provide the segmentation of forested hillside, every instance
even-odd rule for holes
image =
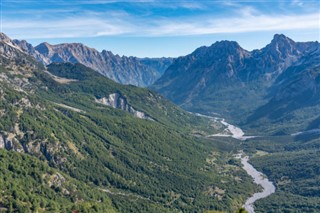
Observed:
[[[176,106],[155,93],[145,89],[117,84],[94,71],[80,64],[52,64],[47,69],[9,41],[1,42],[2,47],[1,62],[1,97],[0,144],[2,149],[3,174],[13,175],[16,179],[6,178],[6,185],[17,186],[16,197],[11,189],[5,191],[5,196],[1,204],[3,209],[12,210],[37,208],[43,211],[61,211],[74,209],[83,212],[103,212],[107,209],[123,212],[160,212],[219,210],[234,210],[240,207],[247,196],[257,188],[243,170],[233,160],[232,154],[236,151],[237,143],[230,139],[224,141],[204,139],[193,135],[211,134],[219,130],[209,119],[191,114]],[[24,193],[29,186],[36,188]],[[43,187],[34,185],[37,182],[43,183]],[[15,162],[10,164],[10,158],[16,158]],[[17,184],[24,181],[29,185]]]

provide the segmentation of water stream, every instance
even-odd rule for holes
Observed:
[[[239,140],[245,140],[256,137],[257,136],[244,136],[245,134],[241,128],[235,126],[228,123],[223,119],[219,121],[222,124],[226,127],[222,133],[215,134],[211,135],[208,136],[210,137],[214,136],[225,137],[232,137]]]
[[[236,156],[241,159],[241,162],[243,166],[242,168],[253,178],[255,183],[261,186],[262,186],[263,190],[262,192],[255,193],[250,197],[247,199],[243,207],[245,208],[248,213],[255,213],[254,208],[254,202],[260,199],[265,198],[274,193],[276,188],[275,187],[273,183],[267,179],[265,175],[255,169],[248,161],[249,161],[249,157],[248,156],[244,156],[241,153]]]
[[[272,182],[268,180],[264,174],[256,170],[248,161],[249,161],[249,157],[247,156],[242,152],[240,152],[236,157],[241,160],[242,167],[247,173],[249,175],[253,178],[254,182],[255,183],[259,185],[264,189],[262,190],[264,191],[255,193],[250,197],[248,198],[243,206],[246,210],[247,212],[251,213],[255,213],[254,208],[254,204],[257,200],[268,197],[269,196],[273,193],[274,193],[276,188]],[[201,116],[207,117],[215,121],[216,122],[218,121],[226,127],[223,131],[224,132],[207,136],[210,137],[214,136],[223,137],[232,137],[239,140],[247,140],[247,139],[256,137],[258,136],[244,136],[245,134],[241,128],[235,126],[228,123],[223,119],[221,119],[214,117],[206,116],[199,114],[196,115]]]

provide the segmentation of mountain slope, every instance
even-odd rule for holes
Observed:
[[[112,206],[104,206],[122,212],[153,212],[200,211],[218,209],[227,209],[232,211],[238,208],[246,197],[257,188],[237,163],[232,163],[232,151],[238,146],[232,139],[224,141],[208,141],[192,135],[196,132],[206,134],[214,132],[211,121],[186,112],[155,93],[146,89],[116,83],[81,64],[62,63],[51,64],[46,70],[19,47],[11,46],[1,41],[2,48],[0,48],[1,73],[0,78],[0,147],[8,151],[15,151],[18,157],[24,153],[34,156],[50,166],[67,178],[71,177],[84,187],[83,193],[91,195],[89,190],[106,192],[104,199],[111,200]],[[47,199],[47,195],[31,191],[30,194],[38,199]],[[99,201],[99,197],[92,198],[82,197],[83,203]],[[47,174],[47,168],[40,169],[37,174]],[[5,154],[2,161],[8,163],[10,155]],[[10,209],[10,202],[5,201],[2,206]],[[22,181],[24,176],[18,176],[16,181]],[[20,202],[20,198],[13,198],[13,202]],[[27,181],[33,181],[31,177],[27,176]],[[139,116],[142,112],[146,116]],[[8,193],[12,192],[9,188]]]
[[[248,124],[255,128],[262,125],[268,125],[268,123],[273,124],[273,128],[271,128],[274,134],[280,134],[282,130],[278,132],[276,123],[283,123],[286,127],[286,133],[292,133],[304,130],[316,129],[320,127],[320,123],[318,117],[320,110],[320,45],[314,50],[304,56],[296,63],[284,71],[276,80],[268,95],[271,99],[266,104],[260,107],[248,118],[247,123]]]
[[[97,71],[111,79],[123,84],[130,84],[140,86],[144,86],[152,84],[156,79],[160,77],[161,69],[159,73],[154,67],[147,66],[146,64],[141,63],[139,59],[134,57],[128,57],[116,55],[109,51],[102,51],[101,53],[94,49],[78,43],[68,44],[51,45],[47,43],[43,43],[35,47],[38,52],[46,58],[48,64],[54,62],[62,62],[81,63]],[[153,61],[157,61],[157,59],[153,59]]]
[[[165,71],[172,63],[174,59],[175,58],[169,58],[163,57],[161,58],[137,58],[140,62],[141,63],[146,66],[150,67],[157,71],[159,73],[159,77],[162,76]],[[152,83],[154,83],[153,81]]]
[[[303,57],[310,53],[320,45],[316,42],[296,42],[282,35],[275,35],[270,44],[260,50],[255,50],[250,52],[243,49],[235,42],[224,41],[218,42],[209,47],[200,47],[189,55],[176,59],[174,63],[168,68],[164,75],[151,86],[152,89],[159,92],[174,102],[189,110],[206,114],[217,113],[238,123],[244,122],[249,115],[253,113],[257,108],[266,104],[271,98],[268,90],[276,89],[276,79],[286,70],[292,66],[303,62]]]
[[[161,76],[174,59],[171,58],[144,58],[130,57],[115,55],[112,52],[104,50],[100,52],[92,48],[86,46],[80,43],[76,43],[52,45],[45,42],[38,45],[39,46],[34,47],[25,40],[12,40],[2,33],[1,34],[14,45],[20,47],[18,48],[33,57],[45,65],[56,62],[58,63],[63,62],[80,63],[97,71],[107,77],[117,82],[124,84],[130,84],[143,87],[150,85]]]
[[[87,185],[55,169],[51,168],[45,163],[34,157],[24,154],[20,154],[16,152],[8,152],[4,150],[0,150],[0,159],[1,176],[0,180],[1,196],[1,211],[10,212],[69,212],[75,211],[88,212],[116,212],[108,195],[100,190],[96,187]]]

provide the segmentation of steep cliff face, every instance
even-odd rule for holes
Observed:
[[[151,117],[147,115],[143,112],[137,110],[132,107],[127,101],[125,97],[118,93],[113,93],[108,96],[109,97],[105,97],[98,99],[96,99],[96,102],[99,103],[112,107],[116,109],[120,109],[130,113],[134,115],[135,117],[143,119],[153,120]]]
[[[171,60],[169,59],[163,63],[164,59],[151,59],[147,62],[153,61],[152,65],[148,65],[145,60],[141,61],[139,58],[114,55],[112,52],[104,50],[100,52],[92,48],[90,48],[80,43],[51,45],[47,43],[43,43],[35,47],[36,51],[45,58],[44,63],[48,64],[54,62],[60,62],[80,63],[97,71],[107,77],[117,82],[124,84],[130,84],[143,87],[151,84],[160,77],[163,70],[169,66]]]
[[[12,42],[16,45],[20,47],[21,49],[22,50],[30,55],[43,64],[49,64],[49,60],[44,56],[37,51],[31,44],[24,40],[13,40]]]
[[[104,50],[100,52],[93,48],[88,47],[80,43],[69,43],[54,45],[44,42],[35,47],[34,48],[31,44],[24,40],[12,40],[1,32],[0,39],[7,44],[7,48],[14,48],[31,56],[44,65],[48,65],[52,63],[58,63],[69,62],[74,64],[76,63],[80,63],[88,67],[119,83],[126,84],[130,84],[142,87],[148,86],[154,83],[163,73],[172,62],[173,58],[144,58],[130,57],[115,55],[110,51]],[[11,51],[8,49],[3,49],[5,47],[1,47],[3,50],[2,52],[9,55]]]
[[[318,44],[318,48],[306,54],[293,64],[283,71],[275,81],[275,82],[269,90],[267,95],[268,99],[267,103],[257,108],[248,118],[246,122],[247,125],[261,128],[262,124],[267,123],[271,123],[275,126],[273,131],[277,134],[283,133],[282,130],[277,130],[277,125],[281,124],[286,126],[286,131],[297,132],[304,130],[308,130],[307,131],[320,128],[320,121],[318,116],[320,111],[320,47]]]
[[[270,44],[259,50],[255,50],[251,52],[253,57],[249,64],[248,68],[248,72],[251,72],[251,80],[261,77],[265,77],[265,79],[270,80],[274,80],[285,70],[296,62],[302,57],[312,51],[319,45],[315,42],[296,42],[289,38],[281,34],[276,34]]]
[[[0,34],[0,48],[1,58],[3,59],[7,59],[9,60],[13,59],[18,60],[19,56],[20,55],[25,52],[8,37],[5,34],[1,33]]]

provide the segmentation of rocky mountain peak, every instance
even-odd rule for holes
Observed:
[[[12,53],[16,50],[32,56],[40,62],[45,65],[55,62],[59,63],[63,62],[80,63],[95,70],[109,78],[110,78],[120,83],[127,84],[131,84],[139,86],[145,86],[149,85],[159,78],[164,71],[171,63],[173,59],[156,59],[140,60],[135,57],[129,57],[116,55],[109,51],[103,50],[105,51],[100,52],[81,43],[65,43],[52,45],[46,42],[42,43],[35,47],[34,47],[25,40],[12,40],[3,33],[0,33],[0,42],[5,46],[0,49],[7,58],[11,58],[16,54]]]
[[[92,51],[99,52],[96,49],[92,48],[89,47],[81,43],[61,43],[63,44],[51,45],[56,49],[61,49],[66,48],[76,50],[81,50]]]
[[[20,47],[14,43],[12,39],[10,38],[5,34],[1,32],[0,33],[0,42],[2,42],[9,46],[19,50],[20,51],[22,51]]]
[[[217,48],[232,49],[240,49],[238,48],[242,49],[240,45],[235,41],[221,40],[223,41],[218,41],[211,45],[211,48]]]
[[[273,43],[279,43],[288,42],[295,43],[293,40],[286,36],[282,34],[275,34],[273,37],[272,41],[270,42]]]
[[[0,56],[2,56],[8,59],[14,59],[12,58],[18,59],[24,57],[20,54],[22,53],[25,53],[19,46],[14,43],[12,39],[11,39],[6,35],[4,33],[0,33]]]
[[[14,43],[17,45],[23,50],[27,52],[29,52],[32,48],[33,50],[33,46],[25,40],[15,40],[17,39],[13,40],[13,44]]]
[[[242,48],[237,42],[233,41],[222,40],[224,41],[219,41],[214,43],[214,44],[209,47],[209,51],[213,51],[215,55],[216,54],[217,54],[221,56],[224,55],[231,55],[236,56],[242,58],[250,55],[250,53]]]
[[[104,50],[100,53],[104,56],[107,57],[113,57],[114,55],[111,51]]]
[[[300,51],[299,50],[297,47],[296,42],[282,34],[275,34],[271,42],[266,48],[270,51],[282,58],[285,58],[290,55],[298,55]]]
[[[48,60],[42,55],[29,43],[25,40],[16,40],[16,39],[12,41],[13,44],[18,47],[24,52],[32,56],[40,62],[45,65],[46,64],[48,64]]]
[[[51,58],[55,55],[57,55],[65,61],[68,62],[68,58],[72,56],[77,58],[80,57],[86,57],[92,55],[98,55],[99,53],[96,49],[88,47],[85,45],[81,43],[65,43],[53,45],[44,42],[35,47],[35,49],[39,51],[39,53]],[[54,60],[51,62],[55,62]],[[76,62],[81,62],[79,61],[78,61]]]
[[[237,42],[227,41],[220,41],[215,43],[209,47],[201,47],[188,56],[177,58],[156,83],[151,87],[173,101],[190,110],[200,109],[206,112],[210,109],[214,112],[225,114],[244,115],[237,108],[233,108],[235,102],[227,100],[225,97],[233,97],[237,103],[250,111],[255,108],[256,102],[251,103],[242,100],[245,94],[251,95],[259,99],[265,95],[267,90],[271,88],[278,76],[292,66],[302,62],[302,58],[307,52],[316,54],[315,48],[319,45],[315,42],[295,42],[289,38],[281,34],[276,34],[271,43],[262,49],[249,52],[241,48]],[[308,55],[307,59],[314,65],[317,60]],[[307,76],[310,74],[314,79],[317,76],[315,72],[310,72]],[[290,77],[291,73],[289,71],[286,76]],[[307,84],[301,83],[302,87]],[[304,82],[312,82],[307,80]],[[228,110],[232,108],[232,112]],[[201,102],[201,107],[198,106]],[[305,79],[311,79],[306,77]]]
[[[231,55],[234,56],[242,58],[245,56],[249,55],[250,53],[242,48],[237,42],[233,41],[230,41],[225,40],[221,41],[218,41],[213,44],[209,47],[205,46],[200,47],[193,52],[193,53],[188,56],[193,57],[200,57],[209,58],[213,60],[219,59],[221,58],[225,58]]]
[[[152,67],[144,64],[134,57],[129,57],[116,55],[109,51],[104,50],[101,52],[93,48],[91,48],[81,43],[66,43],[54,45],[51,45],[47,43],[43,43],[34,48],[49,61],[45,64],[49,64],[55,62],[63,62],[80,63],[95,70],[109,78],[110,78],[120,83],[127,84],[131,84],[139,86],[144,86],[149,85],[155,81],[159,77],[160,73]]]
[[[1,32],[0,33],[0,41],[7,42],[11,42],[12,40],[5,34]]]
[[[304,52],[310,46],[306,43],[301,43],[300,45],[291,39],[282,34],[275,34],[270,44],[260,50],[256,50],[252,51],[253,57],[259,61],[258,66],[259,70],[263,69],[267,73],[271,73],[275,74],[273,77],[277,76],[279,74],[298,60]]]
[[[48,44],[50,43],[44,42],[35,47],[36,50],[40,53],[44,55],[48,55],[49,53],[52,49],[52,45]]]

